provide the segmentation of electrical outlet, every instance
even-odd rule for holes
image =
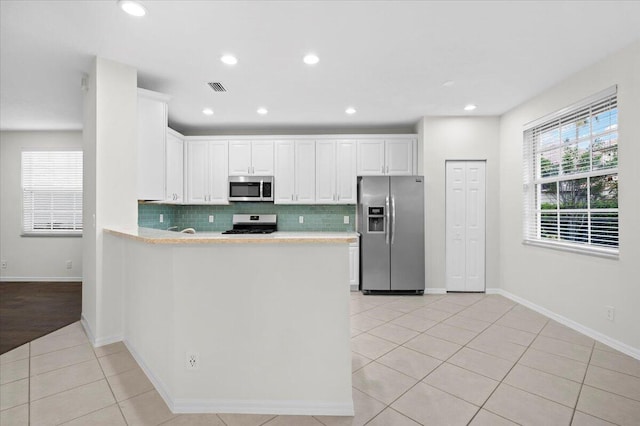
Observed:
[[[606,312],[606,318],[610,321],[614,321],[615,313],[615,308],[611,306],[605,306]]]
[[[299,216],[299,223],[302,224],[304,223],[304,216]]]
[[[214,215],[209,215],[209,223],[213,223],[214,221]]]
[[[72,269],[73,267],[72,261],[71,260],[67,260],[69,261],[66,261],[66,269]]]
[[[7,264],[9,263],[5,260],[0,261],[1,269],[7,269]]]
[[[343,223],[345,224],[349,224],[350,219],[349,216],[344,216],[343,219]]]
[[[159,217],[159,222],[162,223],[164,222],[164,218],[163,214],[160,214]]]
[[[198,370],[200,365],[199,354],[198,352],[187,352],[185,362],[186,360],[186,369],[189,370]]]

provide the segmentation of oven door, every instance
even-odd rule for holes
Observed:
[[[229,201],[262,201],[262,182],[248,181],[250,182],[229,181]]]

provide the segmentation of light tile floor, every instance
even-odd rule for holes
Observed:
[[[34,425],[64,424],[75,425],[284,425],[371,425],[375,426],[434,425],[640,425],[640,362],[500,296],[477,294],[457,294],[438,296],[365,296],[355,292],[351,295],[353,390],[356,417],[243,415],[233,414],[173,415],[123,344],[118,343],[95,349],[89,344],[80,324],[75,323],[0,356],[0,422],[2,426],[29,424]]]

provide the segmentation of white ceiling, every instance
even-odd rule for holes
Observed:
[[[360,129],[411,131],[420,116],[499,115],[579,70],[640,38],[640,1],[541,1],[537,2],[477,1],[422,2],[384,1],[247,2],[179,1],[141,1],[149,11],[144,19],[123,14],[114,0],[94,1],[0,1],[0,130],[80,129],[82,124],[80,81],[95,55],[128,64],[138,69],[138,86],[171,95],[169,118],[172,127],[187,134],[236,132],[345,131]],[[302,63],[303,55],[314,51],[321,59],[313,68]],[[238,56],[238,65],[228,66],[218,60],[226,52]],[[229,92],[216,94],[205,84],[210,81],[222,82]],[[474,112],[465,112],[462,108],[467,102],[479,105]],[[255,112],[261,105],[270,111],[263,117]],[[216,113],[205,117],[201,111],[208,106]],[[349,105],[358,111],[350,116],[343,113]],[[452,87],[442,87],[446,80],[456,81]]]

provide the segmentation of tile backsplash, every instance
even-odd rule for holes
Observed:
[[[197,232],[215,232],[227,230],[232,228],[232,214],[278,214],[278,231],[302,231],[351,232],[355,231],[355,221],[356,205],[283,205],[268,203],[235,203],[227,205],[172,205],[141,203],[138,206],[138,224],[142,227],[165,229],[171,226],[176,226],[180,229],[191,227],[195,228]],[[344,225],[344,216],[349,216],[349,223]],[[214,215],[214,223],[209,222],[209,215]],[[299,223],[299,216],[304,216],[304,223]],[[163,215],[163,223],[159,222],[160,213]]]

